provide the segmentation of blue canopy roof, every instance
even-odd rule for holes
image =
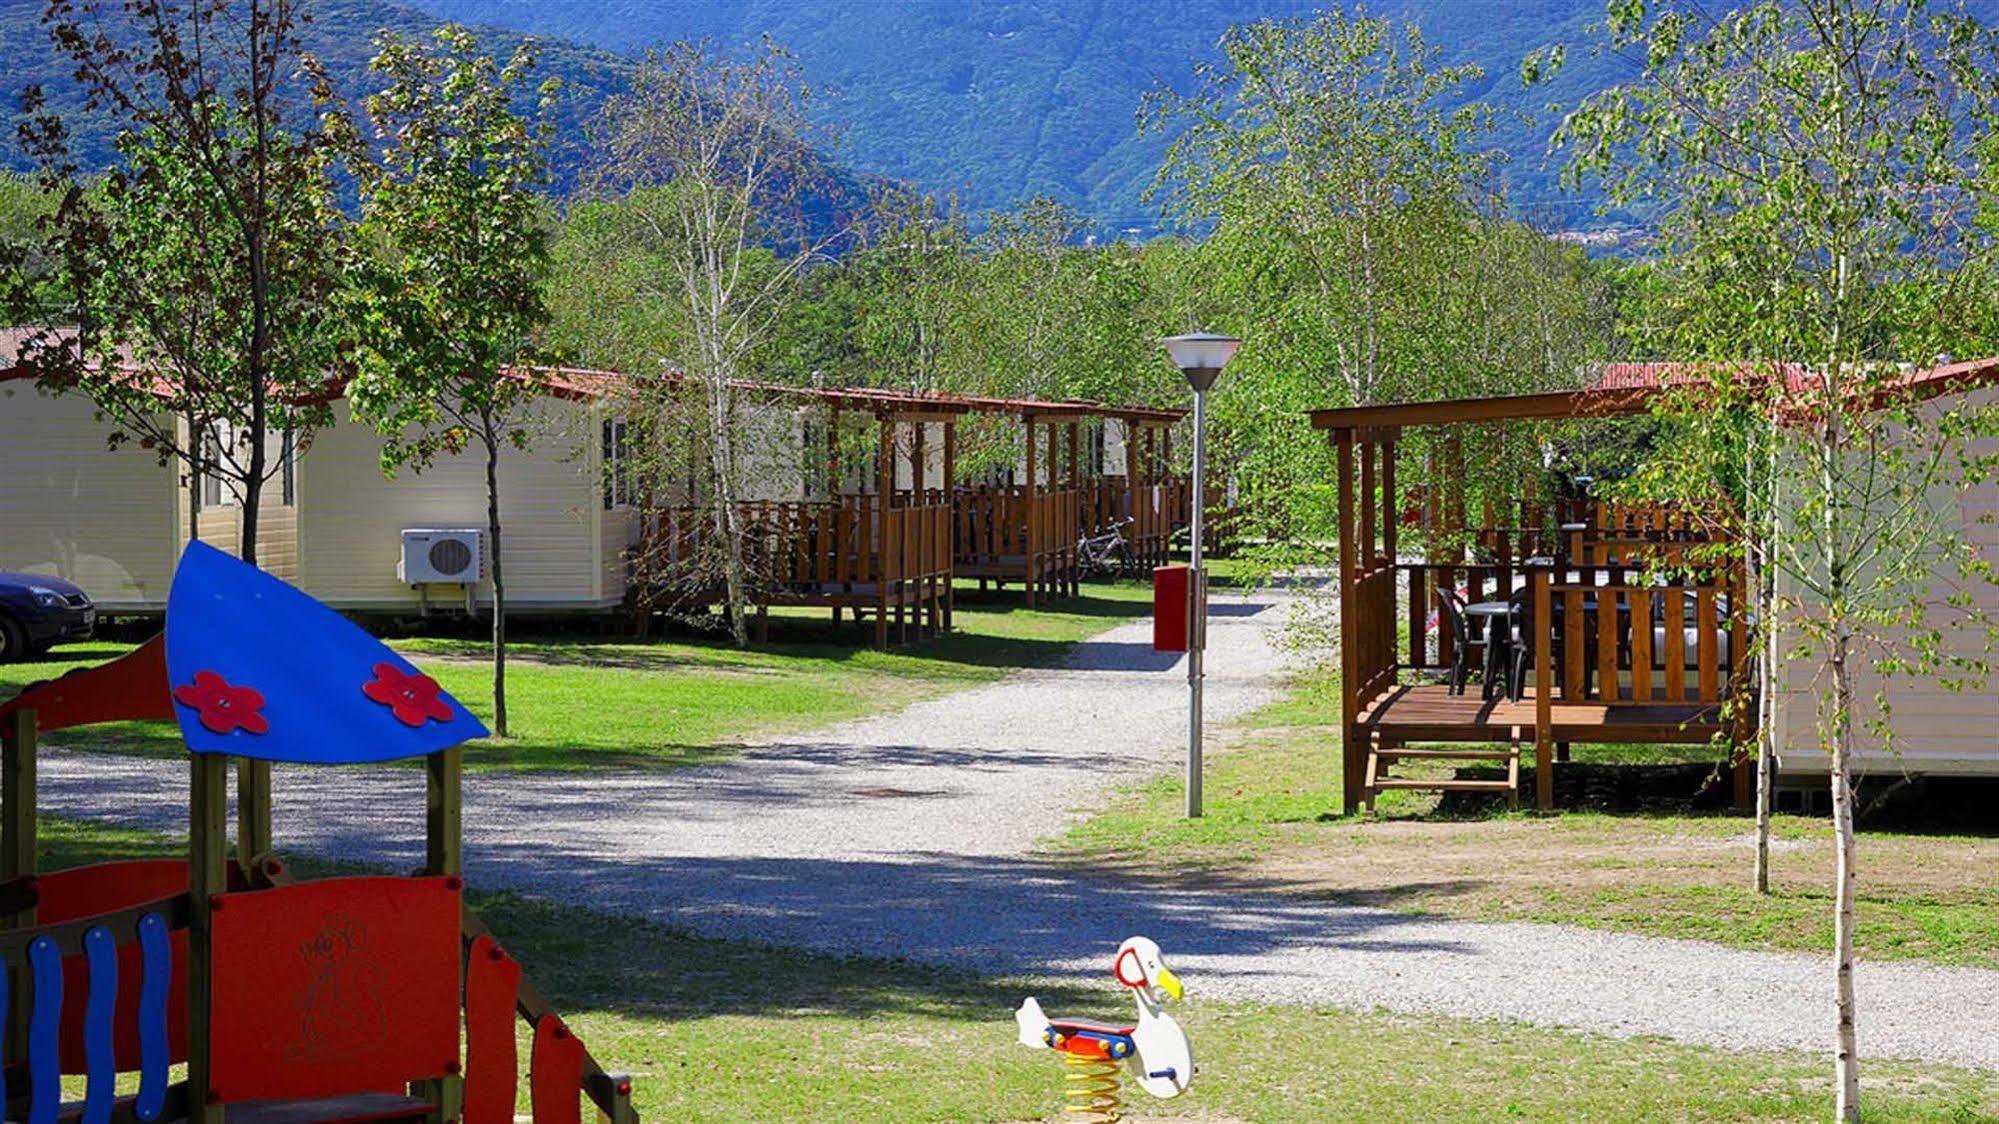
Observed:
[[[168,681],[185,742],[190,750],[296,763],[367,763],[424,755],[489,733],[482,723],[411,664],[338,613],[268,573],[196,541],[184,551],[169,594],[165,632]]]

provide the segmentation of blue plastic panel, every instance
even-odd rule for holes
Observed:
[[[113,1036],[118,986],[118,962],[116,942],[106,928],[96,927],[85,932],[84,945],[87,974],[84,1022],[86,1089],[82,1113],[83,1124],[109,1124],[116,1095],[117,1068]]]
[[[425,755],[487,734],[484,725],[397,654],[333,610],[265,572],[198,541],[184,551],[169,594],[166,621],[166,667],[184,740],[191,750],[298,763],[361,763]],[[378,694],[414,684],[424,688],[414,700],[379,701],[364,691],[373,683]]]
[[[149,913],[141,917],[137,927],[140,951],[141,975],[137,1013],[140,1056],[140,1082],[134,1106],[135,1115],[142,1121],[158,1120],[164,1109],[170,1077],[170,1061],[168,1027],[168,1002],[172,971],[171,947],[166,922],[160,914]]]
[[[60,1039],[60,1018],[63,996],[62,958],[54,942],[45,936],[31,942],[28,949],[33,991],[29,1030],[28,1055],[30,1083],[29,1124],[56,1124],[61,1106]]]

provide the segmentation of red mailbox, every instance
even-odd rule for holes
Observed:
[[[1156,567],[1153,574],[1154,596],[1154,627],[1153,648],[1158,651],[1185,652],[1196,639],[1195,630],[1201,629],[1204,606],[1202,592],[1191,568],[1183,565]]]

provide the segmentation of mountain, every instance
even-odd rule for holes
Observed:
[[[43,86],[52,107],[62,112],[83,167],[101,168],[113,163],[114,120],[85,110],[82,93],[71,78],[72,65],[52,48],[41,21],[45,0],[0,0],[0,105],[13,105],[20,90],[31,85]],[[353,103],[371,86],[366,69],[374,54],[373,38],[384,29],[411,37],[429,33],[447,20],[412,7],[383,0],[317,0],[309,6],[310,19],[298,32],[303,47],[319,59],[341,93]],[[565,95],[558,102],[558,139],[552,169],[559,188],[575,183],[586,156],[584,131],[607,97],[627,89],[634,63],[623,53],[557,36],[536,34],[541,48],[540,73],[560,78]],[[814,180],[821,197],[808,201],[808,211],[819,215],[851,210],[865,202],[864,180],[830,160]],[[530,31],[494,26],[464,15],[451,20],[471,25],[495,55],[511,52]],[[26,171],[32,164],[10,137],[0,141],[0,167]]]
[[[824,93],[823,120],[841,140],[835,151],[849,165],[940,191],[956,191],[974,208],[997,208],[1040,193],[1062,199],[1109,229],[1154,230],[1159,215],[1141,199],[1159,164],[1167,138],[1138,133],[1135,117],[1143,93],[1160,84],[1189,88],[1197,61],[1217,58],[1216,41],[1229,24],[1305,14],[1323,5],[1300,0],[768,0],[407,0],[433,16],[553,35],[625,53],[677,39],[708,39],[725,48],[747,48],[766,34],[795,53],[807,79]],[[1588,24],[1602,19],[1605,0],[1383,0],[1369,10],[1417,23],[1450,63],[1478,63],[1486,76],[1466,92],[1500,107],[1503,118],[1495,143],[1509,153],[1509,196],[1557,226],[1592,226],[1592,198],[1564,194],[1545,158],[1551,101],[1569,103],[1629,72],[1612,60],[1590,57]],[[1569,68],[1550,89],[1521,90],[1518,63],[1531,49],[1557,42],[1571,43]]]

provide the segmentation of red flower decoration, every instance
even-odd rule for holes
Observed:
[[[193,684],[176,687],[172,693],[177,701],[196,710],[203,727],[216,734],[227,734],[240,729],[257,736],[268,732],[269,723],[260,713],[265,701],[261,693],[250,687],[233,686],[216,673],[203,669],[197,672]]]
[[[407,726],[418,727],[431,720],[446,722],[455,716],[450,704],[440,698],[441,688],[435,680],[422,674],[405,673],[394,665],[381,663],[374,666],[375,679],[363,685],[362,690],[370,699],[390,707],[395,718]]]

